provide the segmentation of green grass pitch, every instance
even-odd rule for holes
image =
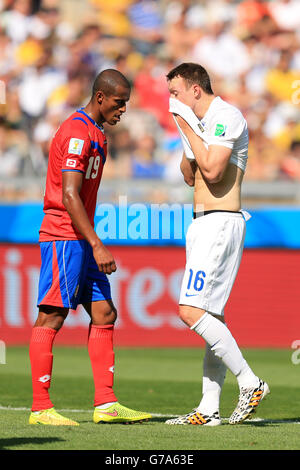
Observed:
[[[87,351],[85,347],[54,347],[54,366],[51,390],[51,397],[57,410],[81,423],[79,427],[31,426],[27,424],[31,402],[31,383],[28,347],[8,347],[6,357],[6,365],[0,365],[0,448],[14,450],[249,450],[300,450],[300,366],[292,363],[292,350],[251,349],[243,350],[244,356],[257,374],[269,383],[271,393],[259,407],[253,419],[236,426],[230,426],[227,421],[237,402],[238,390],[236,379],[228,371],[222,393],[221,414],[224,419],[222,426],[211,428],[196,426],[168,426],[163,423],[169,417],[188,412],[200,402],[203,349],[162,348],[148,349],[115,348],[116,360],[114,389],[120,402],[126,406],[153,413],[153,420],[143,424],[127,425],[115,424],[95,425],[92,421],[93,399],[93,385],[91,368]]]

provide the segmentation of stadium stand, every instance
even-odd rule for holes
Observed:
[[[168,92],[165,77],[167,72],[179,62],[196,61],[206,67],[212,77],[214,92],[239,107],[247,118],[250,136],[249,158],[245,181],[244,195],[250,203],[269,202],[299,204],[300,156],[300,2],[293,0],[260,1],[256,0],[233,1],[225,0],[200,1],[184,0],[75,0],[0,0],[0,82],[4,91],[0,108],[0,200],[5,201],[42,200],[49,145],[53,134],[61,121],[75,109],[85,104],[90,92],[91,81],[98,72],[108,67],[116,68],[126,75],[134,86],[132,97],[122,123],[115,128],[107,128],[111,143],[104,176],[102,197],[111,201],[113,184],[124,189],[132,200],[158,201],[189,201],[190,193],[184,186],[178,168],[181,151],[180,139],[168,112]]]

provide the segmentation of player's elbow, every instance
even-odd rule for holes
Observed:
[[[74,191],[73,191],[70,189],[66,189],[63,191],[62,202],[64,206],[67,210],[72,207],[72,205],[75,199],[75,196]]]
[[[192,187],[195,185],[195,178],[190,176],[184,176],[184,180],[186,184]]]
[[[209,178],[208,182],[211,184],[215,184],[221,182],[222,180],[222,176],[218,175],[217,176],[213,176]]]
[[[209,170],[203,171],[203,175],[206,181],[210,184],[214,184],[218,183],[222,181],[224,172],[220,170],[215,170]]]

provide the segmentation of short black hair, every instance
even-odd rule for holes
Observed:
[[[98,91],[102,91],[106,96],[110,96],[115,93],[117,86],[121,86],[130,90],[131,88],[130,82],[127,79],[122,73],[117,70],[113,69],[106,69],[98,74],[93,84],[92,91],[92,96],[94,96]]]
[[[170,81],[176,77],[182,77],[190,87],[194,84],[198,85],[202,88],[205,93],[209,94],[213,94],[213,90],[212,90],[210,78],[205,68],[198,64],[194,63],[182,63],[171,70],[166,76],[168,81]]]

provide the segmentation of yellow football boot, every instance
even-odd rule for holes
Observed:
[[[94,423],[123,423],[127,424],[137,422],[147,421],[148,419],[152,418],[151,414],[144,412],[136,411],[128,408],[116,402],[109,407],[104,409],[95,408],[93,418]]]
[[[43,410],[36,412],[31,412],[29,419],[29,424],[34,424],[51,425],[58,426],[62,425],[67,426],[79,426],[79,423],[63,416],[58,413],[53,407],[49,409]]]

